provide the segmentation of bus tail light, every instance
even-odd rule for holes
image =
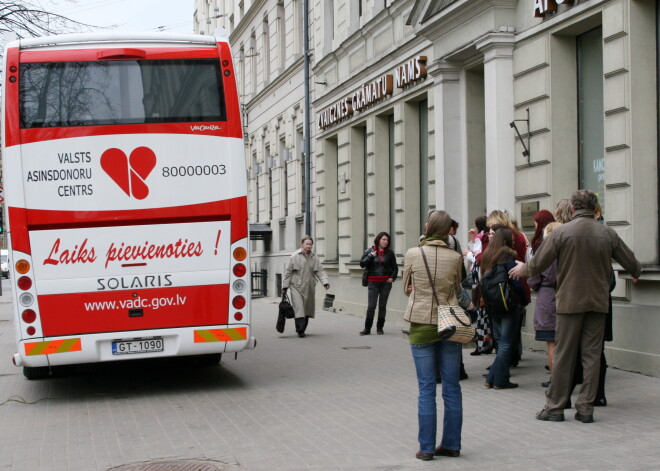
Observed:
[[[245,260],[247,257],[247,251],[242,247],[238,247],[234,249],[233,254],[234,259],[240,262],[241,261]]]
[[[23,321],[28,324],[33,323],[36,319],[36,313],[35,311],[31,309],[26,309],[28,310],[23,311],[22,316],[21,316]]]
[[[242,293],[244,292],[246,288],[246,284],[244,280],[235,280],[233,284],[233,290],[238,293]]]
[[[239,263],[233,266],[233,274],[237,277],[244,277],[247,271],[245,264]]]
[[[237,296],[232,300],[232,304],[235,309],[242,309],[246,306],[246,301],[244,297],[242,296]]]
[[[238,312],[234,314],[234,319],[237,321],[241,321],[243,318],[243,314],[240,312]]]
[[[19,301],[22,306],[27,307],[31,306],[32,305],[34,301],[34,297],[31,293],[25,292],[19,296]]]
[[[29,277],[25,276],[21,276],[17,281],[17,285],[21,290],[25,291],[29,290],[32,286],[32,281]]]
[[[26,274],[30,269],[30,263],[26,260],[22,259],[15,263],[15,265],[16,271],[20,274]]]
[[[30,326],[26,329],[26,333],[30,336],[34,335],[36,332],[36,331],[35,327],[31,326]]]

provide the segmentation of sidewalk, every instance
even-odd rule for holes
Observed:
[[[256,350],[239,353],[237,361],[226,355],[221,366],[211,368],[170,362],[154,366],[100,365],[85,367],[74,377],[29,382],[9,361],[14,350],[9,308],[4,295],[0,301],[0,403],[13,394],[31,401],[46,397],[55,398],[28,405],[8,402],[0,407],[0,470],[105,470],[126,464],[156,460],[207,460],[230,469],[259,470],[386,470],[429,469],[490,471],[495,470],[654,470],[660,468],[660,379],[609,369],[606,389],[609,407],[595,409],[595,424],[583,424],[573,420],[574,409],[567,410],[565,423],[539,422],[533,416],[544,405],[545,355],[526,351],[519,367],[512,370],[512,381],[519,383],[519,389],[497,391],[484,388],[482,376],[494,355],[473,357],[463,352],[469,379],[462,382],[464,405],[463,447],[460,458],[438,458],[427,463],[415,459],[417,426],[416,410],[417,388],[411,355],[400,325],[386,324],[385,335],[358,336],[364,321],[360,317],[320,310],[310,322],[306,339],[298,339],[290,319],[282,336],[274,330],[278,299],[268,298],[253,301],[254,334],[259,341]]]

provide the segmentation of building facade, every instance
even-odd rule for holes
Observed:
[[[304,117],[303,68],[303,0],[244,0],[240,1],[218,0],[196,0],[195,27],[198,32],[212,33],[215,28],[224,28],[229,34],[238,82],[245,139],[245,154],[249,186],[249,213],[252,243],[252,272],[261,274],[260,282],[265,294],[275,296],[280,292],[282,275],[291,253],[300,246],[298,242],[304,234],[304,188],[305,182],[303,142]]]
[[[607,345],[608,362],[618,367],[660,376],[660,347],[653,337],[660,325],[660,236],[658,173],[658,7],[653,0],[310,0],[312,39],[312,210],[316,248],[331,279],[335,308],[363,316],[368,296],[360,284],[359,258],[378,232],[389,231],[400,265],[407,248],[417,245],[428,210],[444,209],[460,222],[458,237],[463,244],[474,218],[496,209],[512,210],[524,232],[533,233],[533,213],[553,207],[580,187],[598,192],[606,220],[635,252],[645,268],[637,285],[618,266],[614,303],[614,341]],[[295,22],[295,2],[262,1],[221,6],[241,72],[243,103],[248,108],[246,158],[251,171],[251,222],[271,224],[271,243],[256,242],[253,269],[268,268],[271,295],[275,295],[287,256],[297,246],[302,222],[302,65],[297,65]],[[398,283],[388,302],[388,319],[401,320],[407,299]],[[528,347],[543,348],[533,340],[533,303],[528,310],[523,340]],[[281,15],[287,44],[280,61],[277,23]]]

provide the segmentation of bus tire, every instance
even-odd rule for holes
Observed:
[[[205,366],[215,366],[219,364],[223,355],[220,353],[213,353],[215,354],[210,354],[200,355],[198,359],[199,359],[199,364]]]
[[[24,376],[29,380],[43,379],[48,377],[49,373],[49,366],[41,367],[33,367],[23,366],[23,372]]]

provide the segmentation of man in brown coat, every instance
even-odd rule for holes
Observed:
[[[543,243],[530,262],[526,264],[520,262],[508,273],[513,279],[527,278],[541,272],[551,265],[555,259],[558,263],[556,301],[557,313],[555,353],[550,386],[546,393],[546,407],[535,415],[538,420],[564,421],[563,407],[570,398],[570,391],[578,345],[581,347],[582,363],[584,371],[583,382],[575,406],[576,410],[575,419],[583,423],[593,423],[593,405],[597,391],[600,358],[608,306],[609,284],[612,258],[631,274],[635,284],[641,272],[641,266],[631,251],[614,230],[594,219],[597,196],[589,190],[579,190],[570,197],[574,217],[571,221],[555,229]]]

